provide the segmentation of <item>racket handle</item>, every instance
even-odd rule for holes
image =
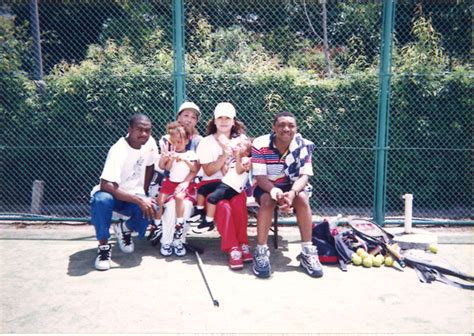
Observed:
[[[394,256],[397,260],[401,267],[406,267],[406,263],[404,261],[404,257],[400,254],[398,250],[393,247],[393,246],[389,244],[385,244],[385,246],[388,252]]]

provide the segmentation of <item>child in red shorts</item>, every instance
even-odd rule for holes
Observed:
[[[184,223],[184,208],[183,201],[186,195],[192,192],[192,185],[187,184],[182,184],[190,174],[195,174],[199,167],[196,154],[193,150],[186,150],[186,146],[189,141],[189,136],[184,127],[177,122],[172,122],[167,125],[167,131],[172,148],[170,151],[163,152],[160,158],[159,167],[164,170],[169,171],[169,176],[164,179],[159,193],[157,197],[157,202],[160,206],[160,210],[157,219],[160,220],[163,213],[163,206],[169,196],[174,196],[176,204],[176,224],[173,242],[174,251],[176,255],[181,256],[181,250],[186,253],[184,249],[179,248],[182,244],[182,239]]]

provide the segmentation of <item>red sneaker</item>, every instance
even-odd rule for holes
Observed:
[[[242,254],[242,258],[243,262],[251,262],[253,259],[253,257],[250,251],[250,249],[249,245],[245,244],[242,244],[241,247]]]
[[[230,268],[235,270],[238,269],[242,269],[243,267],[242,253],[238,247],[233,247],[229,253],[229,266]]]

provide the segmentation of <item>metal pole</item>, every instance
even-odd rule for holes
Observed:
[[[384,0],[383,17],[383,25],[381,45],[380,85],[378,111],[375,162],[374,210],[374,219],[377,224],[383,225],[384,221],[386,196],[386,175],[388,142],[390,93],[391,67],[392,38],[394,27],[395,6],[396,0]]]
[[[185,53],[184,30],[184,9],[183,0],[174,0],[173,21],[173,35],[174,57],[174,70],[173,74],[174,84],[174,111],[176,112],[181,104],[184,100],[185,94]]]
[[[39,19],[38,4],[38,0],[31,0],[30,8],[31,31],[33,42],[33,52],[34,66],[33,79],[36,81],[43,81],[43,69],[42,58],[41,45],[40,34]]]

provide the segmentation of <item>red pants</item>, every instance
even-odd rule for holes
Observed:
[[[221,250],[228,253],[232,247],[240,247],[241,244],[248,244],[247,228],[248,226],[248,213],[246,203],[246,192],[242,192],[230,200],[222,200],[217,203],[216,211],[214,219],[218,231],[221,236]]]
[[[241,244],[248,244],[247,228],[248,226],[248,213],[246,203],[246,196],[245,192],[241,192],[240,194],[232,198],[230,201],[222,200],[217,203],[216,211],[214,220],[216,224],[218,231],[221,236],[221,250],[228,253],[232,247],[240,247]]]

